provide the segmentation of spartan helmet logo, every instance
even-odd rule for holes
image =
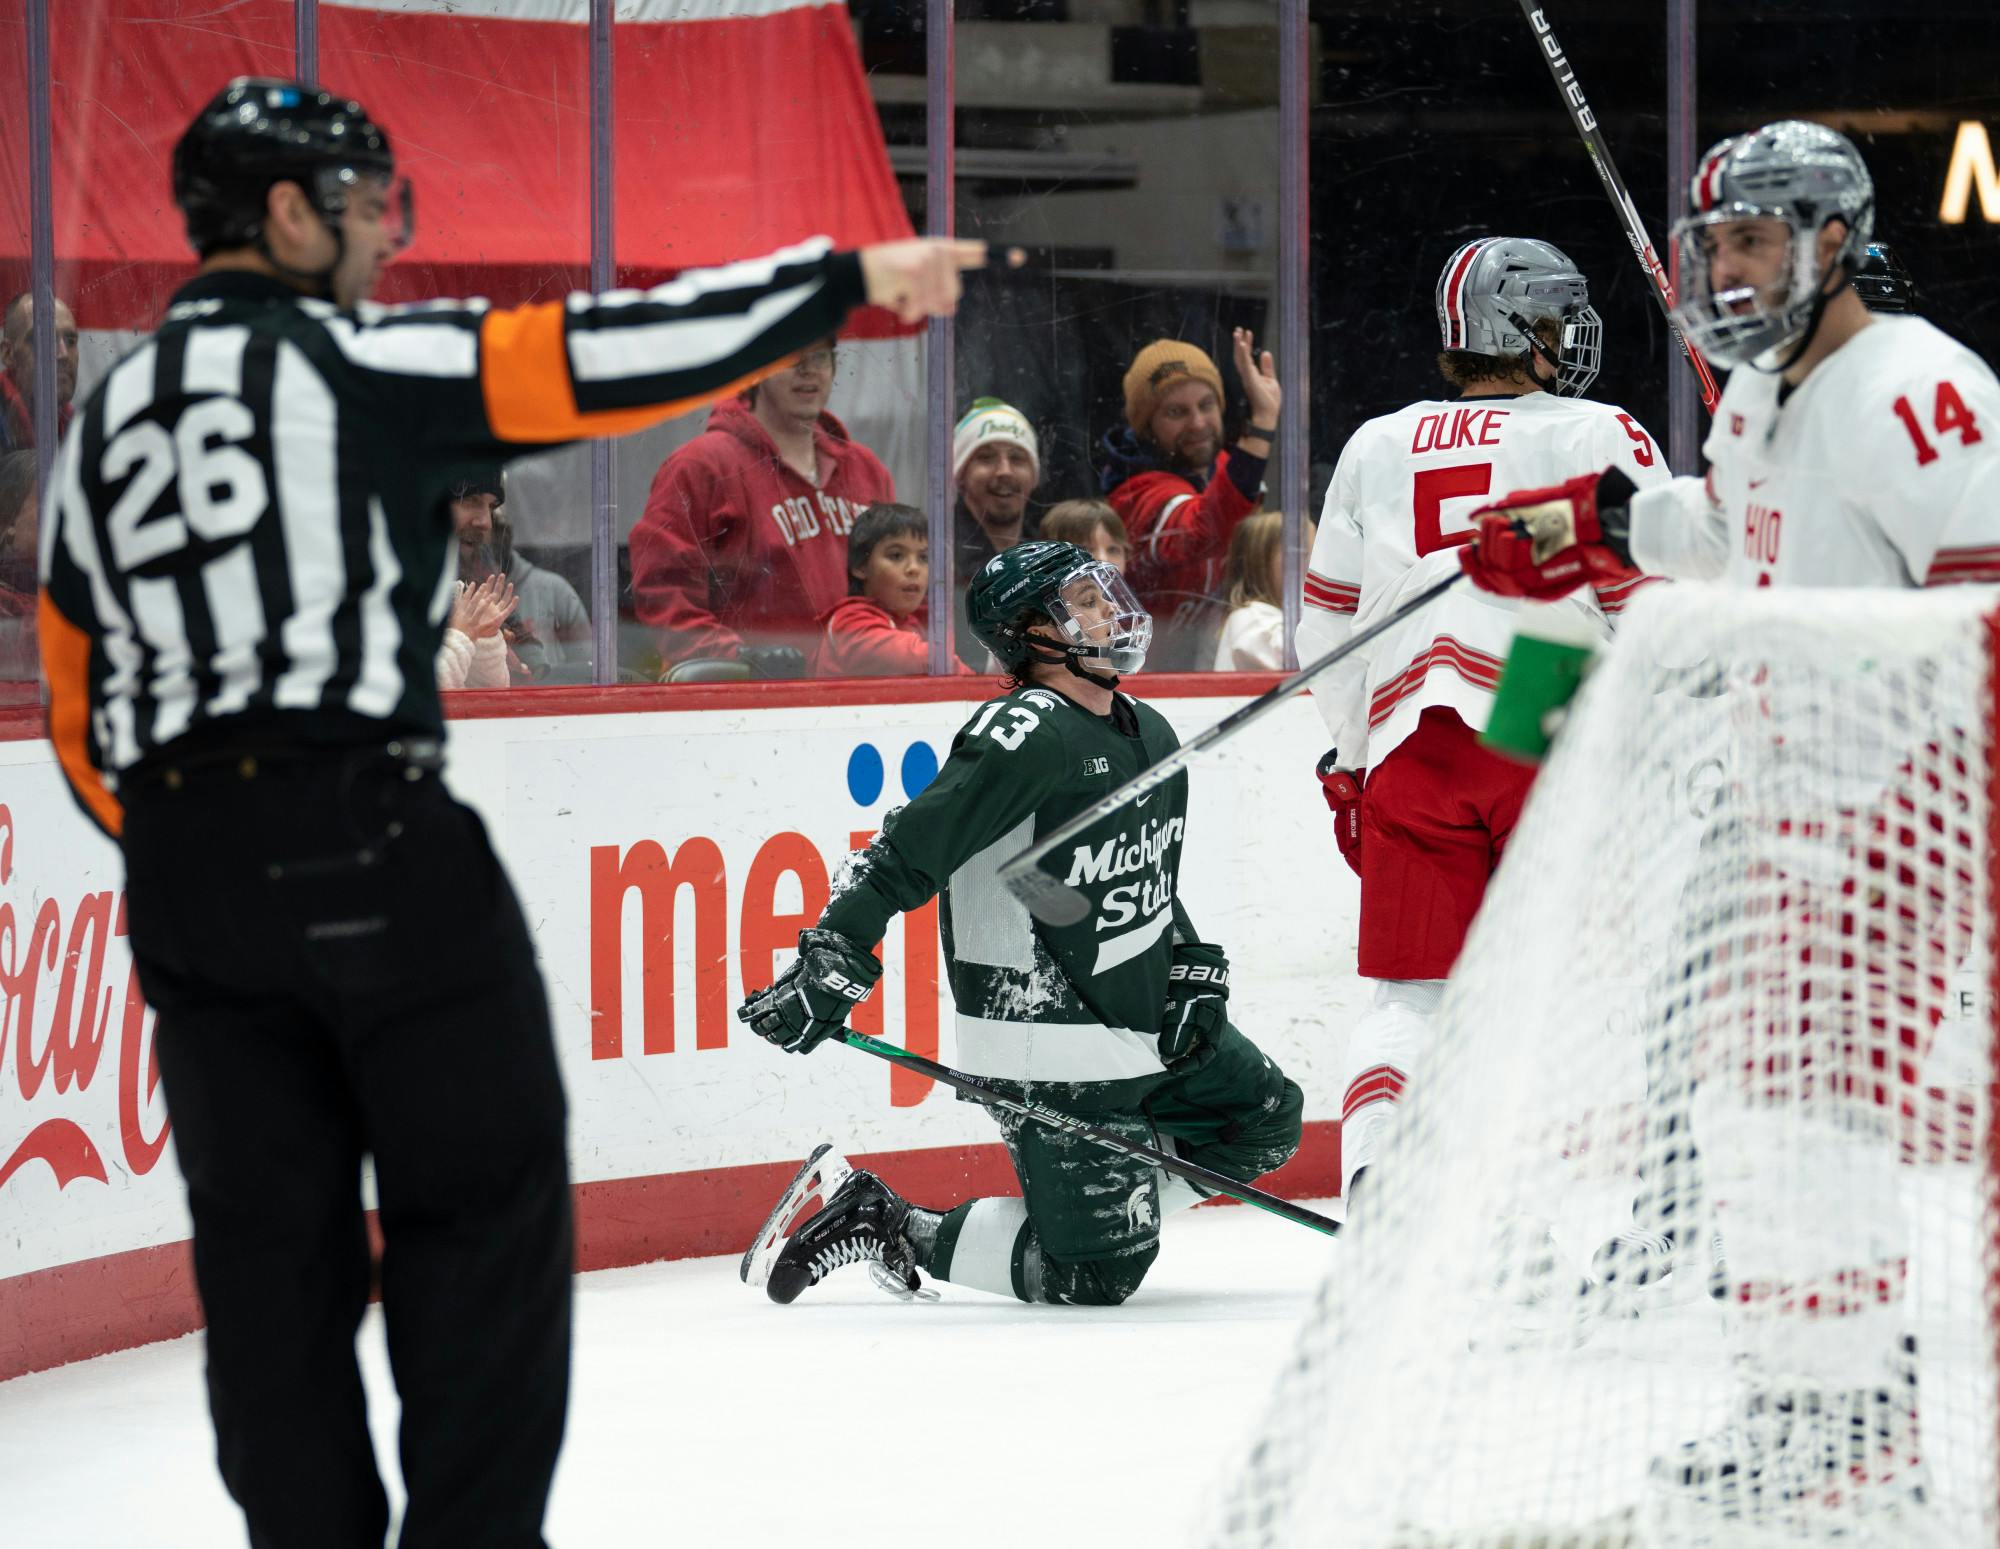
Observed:
[[[1152,1182],[1148,1182],[1134,1189],[1126,1201],[1124,1207],[1127,1229],[1132,1235],[1141,1235],[1157,1230],[1159,1223]]]

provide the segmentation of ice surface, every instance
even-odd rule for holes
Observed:
[[[872,1549],[894,1542],[950,1543],[954,1549],[1183,1542],[1223,1461],[1248,1433],[1333,1248],[1319,1235],[1243,1208],[1205,1207],[1169,1221],[1160,1258],[1137,1298],[1118,1309],[1032,1308],[944,1285],[939,1303],[894,1302],[853,1267],[783,1309],[739,1281],[734,1256],[652,1265],[580,1276],[570,1425],[547,1523],[552,1546],[683,1544]],[[6,1542],[41,1549],[213,1549],[245,1542],[241,1521],[217,1478],[202,1386],[200,1335],[0,1383],[0,1454]],[[378,1309],[371,1309],[360,1339],[379,1460],[395,1492],[394,1409]]]

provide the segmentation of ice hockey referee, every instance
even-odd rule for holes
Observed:
[[[961,269],[983,262],[984,244],[911,241],[837,252],[824,240],[677,278],[660,288],[501,309],[478,301],[380,309],[364,301],[412,226],[386,134],[358,104],[294,82],[240,78],[202,109],[173,153],[173,189],[201,264],[154,333],[108,371],[62,442],[45,502],[39,619],[53,742],[79,802],[125,851],[130,947],[158,1022],[157,1055],[189,1197],[219,1466],[258,1546],[382,1544],[389,1516],[366,1425],[353,1339],[370,1289],[360,1165],[373,1156],[384,1242],[380,1287],[402,1412],[403,1548],[537,1545],[564,1421],[569,1362],[571,1241],[562,1096],[545,995],[521,912],[477,817],[445,791],[435,667],[455,569],[446,497],[454,482],[518,449],[628,431],[724,394],[834,330],[865,299],[913,320],[954,308]]]

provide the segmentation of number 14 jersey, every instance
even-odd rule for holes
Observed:
[[[1419,402],[1362,424],[1347,443],[1329,487],[1306,578],[1298,646],[1301,662],[1310,661],[1457,567],[1456,549],[1473,537],[1472,512],[1511,491],[1536,488],[1616,465],[1642,489],[1665,483],[1670,474],[1657,443],[1634,417],[1613,405],[1534,392],[1519,396]],[[1314,698],[1347,766],[1376,765],[1431,703],[1453,708],[1474,730],[1482,730],[1517,609],[1507,601],[1461,587],[1420,612],[1319,681]],[[1578,602],[1601,630],[1604,614],[1615,614],[1644,577]]]
[[[1748,586],[1897,587],[2000,580],[2000,383],[1980,358],[1923,319],[1879,317],[1824,359],[1793,392],[1783,392],[1780,376],[1746,366],[1732,373],[1704,445],[1712,469],[1705,480],[1687,478],[1634,498],[1630,547],[1645,570]]]

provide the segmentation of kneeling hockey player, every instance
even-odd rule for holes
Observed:
[[[1002,862],[1179,746],[1159,713],[1117,692],[1118,675],[1139,670],[1152,626],[1120,574],[1070,543],[1022,543],[987,562],[967,591],[969,626],[1013,678],[1011,691],[985,704],[958,734],[941,772],[854,860],[815,928],[802,932],[798,961],[737,1013],[767,1040],[802,1054],[834,1035],[882,973],[872,950],[893,917],[942,892],[941,929],[956,1014],[958,1066],[1017,1092],[1246,1181],[1279,1166],[1298,1148],[1302,1091],[1227,1020],[1228,966],[1222,950],[1201,940],[1176,895],[1188,794],[1183,774],[1077,842],[1067,882],[1090,896],[1092,912],[1071,928],[1037,923],[998,881]],[[1204,1196],[1145,1161],[995,1110],[1024,1197],[978,1198],[941,1211],[910,1204],[869,1173],[853,1171],[775,1256],[766,1284],[772,1299],[787,1303],[840,1265],[873,1260],[891,1273],[884,1283],[918,1289],[919,1273],[1031,1302],[1116,1305],[1134,1292],[1158,1254],[1161,1217]],[[815,1183],[810,1162],[771,1218],[779,1229]]]

